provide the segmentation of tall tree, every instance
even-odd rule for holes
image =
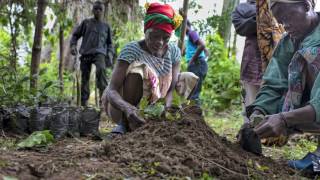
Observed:
[[[63,65],[64,67],[64,35],[63,28],[61,25],[59,28],[59,47],[60,55],[59,60],[60,58],[59,64],[58,77],[60,86],[58,87],[60,87],[60,91],[61,95],[63,94],[64,90],[63,72],[64,70]]]
[[[35,90],[38,88],[38,84],[39,68],[41,52],[42,42],[42,33],[44,21],[45,14],[44,13],[47,5],[47,1],[45,0],[38,0],[37,3],[37,11],[35,29],[34,38],[32,50],[32,55],[30,71],[30,88],[31,90]]]
[[[59,79],[60,91],[61,95],[63,95],[64,89],[63,73],[64,71],[64,31],[65,27],[64,27],[66,23],[62,19],[66,14],[66,8],[65,10],[66,5],[66,1],[64,0],[62,0],[61,5],[60,12],[58,16],[59,22],[60,20],[59,31],[59,50],[60,54],[59,61],[60,59],[59,63],[58,78]]]
[[[225,45],[226,47],[228,44],[229,39],[230,41],[231,31],[231,13],[236,5],[237,5],[238,1],[236,0],[224,0],[223,3],[223,7],[221,16],[219,22],[218,32],[220,36],[224,39]]]
[[[10,1],[9,4],[9,9],[8,13],[9,25],[11,40],[10,55],[9,59],[11,68],[16,69],[17,57],[17,48],[18,44],[17,39],[19,31],[19,23],[20,18],[17,16],[16,16],[18,13],[17,7],[18,5],[13,3],[13,1]]]
[[[187,24],[187,20],[188,8],[189,0],[184,0],[183,7],[182,11],[183,19],[181,30],[181,33],[179,43],[178,45],[181,50],[182,52],[184,48],[184,42],[186,31]]]
[[[231,52],[229,51],[228,53],[229,57],[233,55],[231,54],[236,54],[236,52],[237,46],[236,48],[237,40],[237,33],[234,32],[233,37],[233,38],[232,46],[230,41],[229,48],[231,51]],[[235,0],[234,4],[235,2],[235,6],[234,8],[239,4],[239,0]]]

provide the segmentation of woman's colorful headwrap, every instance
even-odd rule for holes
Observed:
[[[146,15],[144,19],[144,31],[145,31],[150,28],[157,28],[163,30],[168,33],[170,34],[181,25],[183,19],[182,16],[175,12],[171,6],[167,4],[153,3],[146,3],[145,7],[146,9]]]

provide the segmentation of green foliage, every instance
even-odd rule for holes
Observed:
[[[158,119],[162,117],[164,114],[164,119],[171,121],[177,120],[181,119],[181,116],[180,111],[173,112],[166,110],[165,109],[165,100],[163,99],[158,100],[157,102],[153,104],[149,104],[147,98],[143,97],[140,102],[139,105],[140,115],[145,118],[149,119],[150,118],[154,118]],[[181,98],[174,90],[173,96],[171,108],[172,106],[172,108],[177,110],[181,108],[181,104],[189,104],[189,101],[185,100],[182,96]]]
[[[32,98],[29,94],[28,89],[27,91],[28,87],[29,76],[27,75],[23,75],[18,73],[11,68],[6,66],[2,66],[4,67],[0,67],[0,88],[1,86],[0,92],[0,96],[1,100],[0,104],[3,105],[9,106],[13,106],[19,103],[23,103],[28,104]]]
[[[216,132],[221,136],[225,137],[230,141],[236,141],[236,136],[239,130],[243,123],[243,120],[241,107],[237,106],[232,106],[231,108],[223,112],[216,113],[205,117],[205,119],[208,125]]]
[[[9,57],[10,53],[10,49],[7,47],[10,47],[10,37],[9,33],[8,33],[2,28],[0,28],[0,43],[1,41],[0,46],[0,65],[5,65],[3,64],[7,62],[2,59],[7,59]]]
[[[18,180],[18,178],[10,176],[2,176],[2,179],[5,180]]]
[[[54,137],[53,136],[48,129],[44,131],[36,131],[34,132],[28,137],[17,145],[19,149],[20,148],[29,148],[37,146],[46,146],[54,141]]]
[[[71,73],[66,71],[65,71],[63,75],[64,85],[64,95],[61,95],[59,90],[60,86],[60,84],[58,80],[58,64],[59,62],[57,58],[54,58],[56,54],[54,52],[52,55],[51,62],[42,63],[39,68],[45,72],[40,75],[39,84],[40,86],[38,92],[43,95],[41,99],[38,101],[43,101],[48,100],[48,98],[52,100],[61,100],[66,99],[69,94],[69,96],[72,94],[73,78]],[[51,85],[47,88],[46,85]]]
[[[36,13],[36,1],[26,0],[22,1],[9,1],[0,7],[0,22],[1,26],[0,31],[0,94],[1,100],[0,105],[13,106],[19,103],[30,105],[34,105],[40,102],[51,100],[58,101],[65,99],[72,94],[73,86],[73,78],[71,73],[65,71],[63,75],[64,83],[64,96],[58,90],[59,86],[58,77],[58,68],[59,60],[57,55],[60,29],[62,29],[65,37],[71,33],[73,19],[67,16],[70,6],[70,1],[63,1],[59,3],[53,1],[49,1],[45,22],[43,41],[43,45],[50,45],[52,50],[51,57],[40,64],[39,85],[39,89],[34,93],[29,90],[31,51],[33,40],[34,28]],[[126,8],[121,6],[111,9],[117,15],[109,16],[114,32],[114,36],[117,53],[129,41],[141,39],[142,35],[141,26],[139,16],[140,11],[133,7],[135,20],[127,23],[129,15],[125,14]],[[18,61],[16,69],[10,66],[13,60]],[[12,43],[14,38],[16,43]],[[51,27],[47,25],[54,25]]]
[[[144,109],[144,113],[147,119],[148,117],[155,118],[160,118],[162,113],[163,113],[165,109],[163,104],[161,103],[154,103],[156,104],[149,105]]]
[[[203,87],[201,95],[203,100],[203,104],[206,109],[214,109],[218,111],[224,110],[229,107],[233,104],[240,104],[240,67],[234,58],[228,59],[227,50],[224,46],[223,40],[216,34],[207,36],[206,46],[210,52],[210,56],[208,60],[208,71]]]
[[[205,19],[201,19],[196,21],[194,24],[198,29],[201,36],[208,35],[215,33],[218,29],[219,27],[219,23],[222,17],[218,15],[212,15]]]
[[[149,118],[160,118],[165,109],[164,102],[164,100],[160,100],[153,104],[148,104],[148,102],[147,98],[143,97],[140,103],[139,108],[143,117],[148,119]]]
[[[285,145],[285,146],[281,148],[281,154],[283,154],[283,157],[287,159],[300,159],[304,157],[307,153],[308,152],[313,152],[316,150],[317,146],[317,141],[315,141],[309,140],[304,138],[306,137],[301,137],[292,141],[295,143],[289,143]],[[277,155],[279,152],[280,151],[272,147],[271,149],[275,152],[271,153],[270,154],[270,155],[277,156]],[[270,152],[271,152],[270,148],[269,151]]]
[[[0,83],[0,94],[1,100],[0,105],[13,106],[19,103],[30,105],[36,104],[40,102],[47,101],[49,97],[55,100],[63,99],[57,90],[59,88],[58,77],[58,66],[57,51],[56,51],[58,43],[59,27],[62,27],[64,34],[70,34],[72,22],[70,18],[66,18],[66,14],[65,7],[58,3],[50,3],[48,7],[53,12],[46,17],[48,22],[55,19],[55,23],[52,29],[44,29],[44,45],[49,43],[54,50],[49,59],[40,65],[39,84],[39,89],[34,93],[30,92],[29,87],[31,52],[31,48],[33,41],[32,37],[34,32],[36,1],[24,0],[26,1],[10,1],[4,6],[0,6],[0,21],[3,26],[0,29]],[[70,73],[65,72],[64,76],[65,84],[65,92],[70,95],[72,90],[72,82]],[[10,62],[14,59],[14,51],[18,52],[19,60],[16,69],[12,67]],[[16,44],[13,44],[13,37],[15,40]],[[15,31],[11,31],[13,27]]]
[[[210,176],[208,173],[203,173],[201,177],[200,176],[200,180],[214,180],[215,178]]]
[[[128,22],[122,26],[120,25],[111,27],[113,28],[113,39],[115,39],[114,43],[115,47],[115,50],[116,54],[119,54],[121,49],[128,43],[135,40],[139,40],[142,39],[143,35],[140,24],[137,24]]]
[[[11,66],[16,66],[18,58],[18,54],[19,46],[23,42],[21,37],[28,37],[31,31],[32,23],[35,19],[35,5],[36,1],[28,0],[22,1],[9,1],[5,4],[0,7],[0,21],[1,27],[5,27],[0,30],[5,30],[10,36],[10,44],[7,46],[10,53],[6,58],[10,63]]]
[[[173,95],[172,99],[172,103],[171,106],[175,108],[179,108],[181,105],[182,104],[187,100],[185,98],[178,95],[176,91],[174,91],[172,97]]]
[[[52,94],[52,97],[59,97],[57,89],[58,87],[58,82],[52,79],[57,76],[52,77],[52,72],[47,72],[52,69],[53,71],[54,67],[48,68],[41,68],[39,75],[41,78],[41,82],[38,90],[34,93],[30,93],[29,88],[29,83],[30,77],[28,71],[28,67],[23,68],[19,67],[18,70],[20,71],[16,71],[10,67],[6,66],[0,66],[0,96],[1,100],[0,105],[9,106],[14,106],[18,104],[34,105],[40,102],[44,102],[48,100],[48,96]]]
[[[67,16],[66,6],[68,5],[68,1],[64,1],[64,3],[49,3],[48,7],[52,9],[53,13],[48,16],[47,17],[47,21],[52,21],[56,18],[57,25],[54,26],[53,29],[45,29],[44,32],[46,39],[52,45],[56,45],[56,44],[58,40],[60,27],[63,31],[63,33],[66,38],[70,33],[72,31],[73,23],[73,19]]]

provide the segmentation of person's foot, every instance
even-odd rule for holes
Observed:
[[[112,129],[112,130],[106,137],[107,140],[111,140],[124,134],[128,131],[127,130],[125,126],[121,124],[118,124],[117,126]]]

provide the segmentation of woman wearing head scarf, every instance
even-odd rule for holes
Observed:
[[[192,92],[187,93],[191,88],[186,87],[184,82],[188,82],[191,87],[195,86],[197,81],[197,77],[193,75],[188,75],[184,74],[179,77],[181,53],[179,48],[174,44],[169,42],[171,36],[174,30],[179,27],[182,21],[182,17],[174,11],[170,5],[157,3],[153,3],[146,6],[146,14],[144,20],[144,27],[145,39],[128,43],[121,51],[117,59],[116,65],[112,75],[110,84],[106,90],[103,98],[105,109],[112,120],[119,125],[111,131],[114,134],[122,134],[128,131],[132,131],[145,123],[145,120],[139,116],[137,106],[143,97],[146,97],[150,104],[161,98],[165,98],[167,107],[171,107],[172,93],[176,86],[178,79],[183,83],[179,83],[178,92],[185,95]]]

